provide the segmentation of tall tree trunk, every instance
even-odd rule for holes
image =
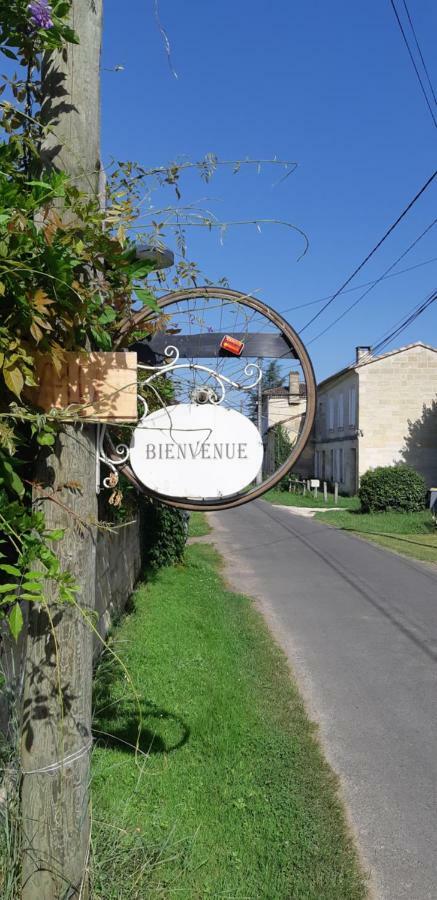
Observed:
[[[23,843],[22,868],[22,900],[54,900],[88,897],[87,867],[89,852],[89,766],[91,741],[92,633],[79,609],[73,606],[56,606],[52,583],[46,582],[46,604],[30,611],[26,644],[21,749],[22,776],[21,797]],[[100,153],[99,142],[100,122],[100,53],[102,22],[102,0],[72,0],[71,23],[80,38],[79,45],[69,45],[65,53],[54,55],[45,60],[43,71],[44,115],[54,126],[54,132],[41,151],[43,164],[68,171],[80,189],[95,196],[99,188]],[[37,466],[34,501],[44,512],[47,528],[65,528],[65,537],[55,545],[62,568],[72,573],[78,588],[77,603],[91,614],[95,607],[97,495],[95,485],[95,426],[67,426],[60,432],[53,450],[40,455]]]

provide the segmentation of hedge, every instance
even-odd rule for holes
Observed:
[[[412,512],[424,509],[426,504],[426,485],[424,477],[412,468],[406,465],[397,465],[393,466],[380,467],[367,471],[362,477],[359,492],[362,512],[371,512],[397,510],[403,512]]]

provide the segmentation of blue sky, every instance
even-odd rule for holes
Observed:
[[[106,0],[103,67],[126,66],[122,73],[103,71],[103,159],[134,159],[149,167],[183,157],[196,160],[213,151],[221,159],[278,157],[298,162],[298,169],[279,185],[280,172],[267,168],[241,171],[238,177],[223,169],[207,187],[193,174],[182,180],[182,203],[204,203],[222,220],[276,219],[294,223],[307,233],[311,246],[301,261],[302,239],[285,227],[264,226],[260,235],[254,226],[229,228],[222,246],[218,234],[193,229],[189,236],[188,258],[196,260],[210,279],[228,277],[231,287],[256,294],[280,311],[332,294],[354,269],[431,174],[436,162],[436,133],[388,0],[369,0],[365,3],[279,0],[239,0],[171,2],[160,0],[158,14],[170,40],[176,79],[170,69],[154,13],[153,0],[129,0],[124,4]],[[320,379],[352,360],[355,344],[370,344],[436,287],[437,262],[384,281],[340,323],[308,347]],[[353,283],[358,285],[379,276],[436,217],[437,186],[436,181]],[[435,45],[437,6],[429,0],[409,0],[409,7],[428,67],[437,88]],[[437,345],[437,303],[399,338],[400,344],[420,339]],[[437,257],[437,225],[398,266],[398,270]],[[308,342],[359,295],[359,291],[343,295],[302,335]],[[299,330],[319,306],[287,312],[291,324]],[[166,244],[173,246],[172,231],[166,232]]]

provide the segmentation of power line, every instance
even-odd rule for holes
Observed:
[[[381,280],[389,279],[414,270],[437,261],[437,257],[433,257],[400,270],[391,274],[384,275],[378,278],[347,289],[343,293],[347,293],[354,292],[363,288],[373,285]],[[282,315],[286,313],[322,303],[330,298],[332,295],[328,295],[321,298],[317,299],[300,304],[278,311]]]
[[[408,317],[394,330],[383,340],[382,340],[372,348],[372,350],[378,352],[396,337],[397,337],[422,314],[437,300],[437,291],[434,291],[418,309]]]
[[[387,340],[389,335],[393,334],[393,331],[397,329],[405,320],[405,316],[406,315],[402,316],[391,325],[388,330],[384,331],[382,335],[375,342],[374,346],[378,346]],[[422,307],[423,301],[421,301],[417,304],[409,311],[408,316],[410,316],[419,311]]]
[[[403,0],[403,3],[405,10],[414,38],[416,45],[427,79],[434,101],[437,105],[437,99],[430,76],[422,53],[411,16],[407,5],[406,0]]]
[[[427,95],[420,73],[418,69],[406,35],[401,21],[395,5],[394,0],[390,0],[391,5],[393,10],[399,27],[406,46],[413,66],[422,91],[435,127],[437,127],[437,121]]]
[[[374,281],[365,291],[338,316],[313,338],[307,344],[311,344],[322,336],[342,319],[368,295],[387,275],[419,242],[435,225],[437,221],[437,217],[403,252],[384,272],[381,276]]]
[[[317,313],[300,329],[300,334],[313,323],[344,290],[358,273],[367,263],[398,225],[417,201],[430,185],[437,175],[437,169],[434,172],[404,209],[395,221],[387,230],[382,237],[367,255],[363,261],[357,266],[353,272]]]
[[[379,353],[384,347],[397,337],[432,305],[437,299],[437,290],[433,290],[424,301],[414,307],[399,323],[395,323],[395,325],[389,333],[385,332],[382,337],[377,340],[371,347],[371,352],[360,361],[367,361],[371,359],[375,353]]]

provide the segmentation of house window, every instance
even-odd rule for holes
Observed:
[[[330,449],[330,475],[331,481],[334,481],[335,477],[334,468],[334,449]]]
[[[329,430],[334,430],[334,399],[333,397],[329,397],[328,404],[328,426]]]
[[[339,430],[344,428],[344,398],[343,394],[341,394],[338,399],[338,426]]]
[[[356,388],[354,387],[349,389],[349,426],[356,426]]]
[[[343,448],[340,448],[338,452],[339,456],[339,466],[338,479],[341,484],[344,483],[344,453]]]

